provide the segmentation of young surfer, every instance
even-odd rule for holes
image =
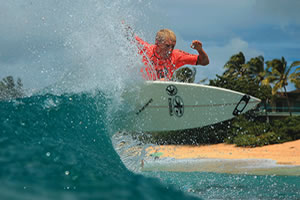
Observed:
[[[162,29],[157,32],[155,39],[155,44],[150,44],[144,41],[139,37],[135,36],[136,41],[138,42],[139,54],[141,54],[145,67],[141,69],[143,75],[146,80],[171,80],[174,72],[179,68],[186,64],[193,65],[202,65],[204,66],[209,64],[209,59],[205,51],[203,50],[201,41],[194,40],[190,47],[198,51],[198,55],[188,53],[181,50],[175,49],[176,41],[176,36],[174,32],[168,29]]]

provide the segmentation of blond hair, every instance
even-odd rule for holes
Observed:
[[[176,37],[175,33],[171,30],[167,29],[162,29],[158,31],[156,35],[156,41],[155,41],[156,43],[165,41],[169,39],[170,41],[171,39],[171,41],[176,43]]]

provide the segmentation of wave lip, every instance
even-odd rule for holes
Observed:
[[[161,198],[170,199],[190,199],[185,194],[177,190],[168,188],[156,180],[132,173],[124,165],[115,151],[111,142],[108,124],[112,120],[108,120],[107,109],[111,101],[102,94],[95,96],[85,93],[79,94],[64,94],[59,96],[50,94],[38,95],[10,101],[0,101],[0,108],[1,112],[0,119],[0,160],[1,164],[0,171],[0,180],[3,184],[0,190],[0,199],[51,199],[55,198],[62,199],[68,198],[77,199],[101,198],[106,199],[157,199]]]

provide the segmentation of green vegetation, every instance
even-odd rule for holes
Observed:
[[[287,95],[286,86],[288,85],[288,81],[290,81],[295,84],[295,86],[300,85],[299,67],[294,73],[290,73],[293,68],[298,66],[300,65],[300,61],[296,61],[292,63],[288,68],[287,63],[284,58],[283,56],[281,60],[277,59],[271,60],[273,61],[268,61],[266,62],[267,66],[267,71],[268,75],[265,80],[263,80],[264,85],[265,84],[274,84],[274,86],[272,90],[272,94],[275,95],[279,89],[284,89],[285,96],[287,97],[287,102],[290,114],[291,117],[292,115],[290,108],[290,103]]]
[[[221,87],[245,93],[260,98],[262,101],[262,105],[266,106],[267,103],[271,101],[275,101],[277,91],[283,88],[286,95],[286,87],[289,81],[295,84],[295,86],[299,85],[300,76],[299,68],[295,70],[295,72],[291,73],[291,69],[300,65],[299,61],[294,62],[288,67],[284,57],[280,60],[276,59],[266,62],[267,67],[264,67],[264,58],[261,56],[250,59],[247,63],[242,52],[238,53],[240,54],[233,55],[224,67],[225,71],[222,76],[217,75],[217,79],[210,80],[209,84],[215,86]],[[300,139],[300,117],[291,117],[281,121],[274,121],[269,123],[261,120],[257,116],[251,115],[248,113],[232,120],[231,124],[229,128],[227,137],[224,141],[228,143],[233,143],[239,146],[250,146],[252,147],[285,142],[291,140]]]
[[[300,139],[300,117],[288,117],[282,120],[275,120],[269,123],[264,122],[257,119],[252,120],[244,116],[241,116],[234,120],[234,121],[227,137],[225,140],[226,143],[230,143],[235,144],[238,146],[248,146],[253,147],[266,145],[271,144],[275,144]]]
[[[199,128],[187,130],[146,134],[140,137],[141,141],[159,144],[211,144],[223,142],[234,144],[238,146],[244,146],[253,147],[286,142],[293,140],[300,139],[300,117],[289,117],[282,120],[275,120],[267,123],[265,118],[257,116],[254,110],[233,119],[215,125]],[[221,75],[216,75],[215,79],[209,81],[209,85],[220,87],[237,91],[257,97],[262,100],[262,106],[266,106],[266,104],[275,101],[277,91],[283,89],[286,93],[286,87],[289,81],[294,84],[298,88],[300,88],[300,70],[299,66],[292,74],[291,69],[300,65],[300,61],[294,62],[288,67],[284,58],[265,62],[262,56],[252,58],[247,62],[243,53],[239,52],[238,54],[232,56],[228,62],[224,66],[225,72]],[[189,73],[184,73],[180,72],[184,81]]]
[[[21,81],[22,80],[18,78],[16,83],[13,78],[12,76],[8,76],[4,78],[0,82],[0,100],[6,100],[18,98],[24,96],[23,85]]]

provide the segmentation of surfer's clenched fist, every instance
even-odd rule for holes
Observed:
[[[195,64],[200,65],[205,65],[209,64],[209,60],[207,55],[204,51],[202,47],[202,43],[201,42],[197,40],[193,40],[191,46],[191,48],[197,50],[199,54],[197,61],[197,63]]]
[[[191,46],[191,48],[197,50],[197,51],[201,51],[202,49],[202,43],[201,42],[197,40],[193,40]]]

